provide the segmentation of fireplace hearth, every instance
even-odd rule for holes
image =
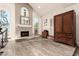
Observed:
[[[21,31],[21,37],[25,37],[29,36],[29,31]]]

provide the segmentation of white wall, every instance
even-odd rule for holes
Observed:
[[[61,9],[54,11],[56,12],[50,11],[49,14],[46,15],[42,17],[43,22],[47,17],[48,21],[51,17],[53,21],[52,22],[54,21],[54,17],[55,15],[63,13],[71,10],[75,10],[76,14],[76,41],[79,47],[79,4],[76,4],[71,6]],[[52,27],[52,31],[53,31],[52,34],[53,36],[54,34],[53,35],[54,32],[54,28],[53,30],[54,27],[53,25]],[[49,31],[50,33],[51,31],[49,30],[50,26],[48,25],[47,28]],[[43,30],[44,30],[45,26],[43,26]],[[48,24],[49,24],[51,23],[48,22]],[[43,25],[43,23],[41,24]],[[54,24],[54,23],[53,22],[53,24]]]
[[[50,35],[54,36],[54,23],[53,16],[51,15],[45,15],[47,16],[43,16],[42,19],[42,32],[44,30],[48,30]],[[44,21],[45,23],[45,19],[47,19],[47,26],[45,26]],[[52,18],[52,26],[50,26],[51,20]]]
[[[10,21],[11,19],[10,24],[11,22],[10,29],[10,36],[13,40],[15,36],[15,4],[11,3],[3,3],[1,4],[0,2],[0,10],[6,10],[10,12]]]

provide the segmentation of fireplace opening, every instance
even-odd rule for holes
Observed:
[[[21,31],[21,37],[24,37],[29,36],[29,31]]]

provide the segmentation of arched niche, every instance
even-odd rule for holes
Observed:
[[[21,24],[24,25],[29,25],[29,9],[25,7],[22,7],[21,10]]]

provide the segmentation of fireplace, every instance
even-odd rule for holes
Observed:
[[[29,31],[21,31],[21,37],[24,37],[29,36]]]

